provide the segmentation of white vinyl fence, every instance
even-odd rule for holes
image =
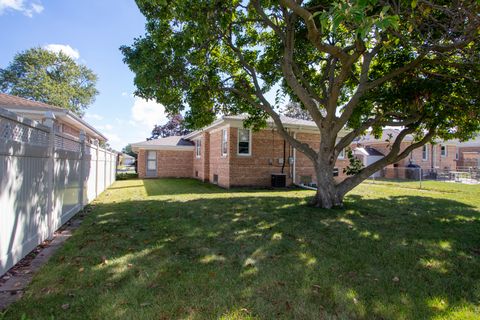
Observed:
[[[0,253],[0,276],[44,240],[50,238],[56,230],[115,181],[116,154],[86,142],[84,134],[78,139],[53,131],[53,119],[48,119],[44,125],[32,120],[24,118],[0,108]]]

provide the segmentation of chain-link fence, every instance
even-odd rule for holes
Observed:
[[[438,168],[424,169],[420,167],[387,167],[380,170],[367,179],[367,182],[373,183],[378,182],[391,182],[404,183],[413,182],[418,183],[420,189],[425,181],[436,181],[469,184],[480,184],[480,169],[476,167],[462,167],[454,169],[440,169]]]

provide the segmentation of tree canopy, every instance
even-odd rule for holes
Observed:
[[[86,108],[93,103],[98,92],[96,85],[97,77],[93,72],[85,66],[77,63],[70,57],[61,52],[57,53],[40,48],[33,48],[17,54],[9,65],[4,69],[0,69],[0,89],[2,92],[45,103],[64,108],[82,116]]]
[[[127,144],[126,146],[122,148],[121,152],[129,155],[135,158],[137,158],[137,154],[134,152],[133,152],[131,144]]]
[[[149,140],[168,137],[171,136],[182,136],[187,134],[191,131],[185,127],[184,119],[181,114],[177,114],[170,117],[168,122],[163,125],[155,125],[152,131],[152,136],[146,140]]]
[[[133,45],[121,47],[125,61],[135,73],[136,95],[163,103],[169,112],[176,113],[188,107],[186,120],[192,128],[198,128],[210,123],[218,113],[229,114],[248,113],[247,125],[257,128],[264,126],[266,117],[272,118],[279,133],[292,145],[311,159],[315,166],[318,182],[317,205],[325,207],[341,204],[344,194],[381,167],[404,158],[414,149],[435,138],[447,139],[454,138],[467,139],[480,127],[479,88],[479,49],[480,3],[474,0],[438,1],[419,0],[397,1],[370,0],[304,1],[285,0],[275,1],[216,1],[202,0],[193,2],[178,0],[167,1],[137,0],[138,6],[147,19],[145,35],[136,39]],[[337,183],[331,171],[339,154],[359,135],[371,129],[378,135],[386,125],[402,129],[391,146],[391,151],[384,159]],[[321,137],[319,150],[315,150],[295,139],[284,127],[279,116],[279,103],[285,97],[302,105],[318,127]],[[408,134],[416,139],[407,149],[401,149],[401,143]],[[346,127],[351,131],[345,135],[339,135]],[[272,92],[276,93],[274,99],[267,98]]]

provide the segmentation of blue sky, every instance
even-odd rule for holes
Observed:
[[[122,45],[132,43],[134,38],[144,34],[144,19],[133,0],[83,0],[79,1],[65,0],[0,0],[0,41],[1,45],[0,56],[0,68],[6,67],[12,60],[16,53],[36,46],[45,47],[54,50],[62,50],[93,70],[99,77],[97,87],[100,92],[95,102],[87,111],[84,119],[97,128],[108,137],[112,147],[119,150],[128,143],[145,140],[155,123],[163,123],[167,121],[162,106],[150,101],[148,102],[132,96],[134,90],[133,79],[134,75],[122,61],[122,56],[118,48]]]

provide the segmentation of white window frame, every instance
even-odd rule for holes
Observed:
[[[429,149],[427,145],[426,144],[422,146],[422,161],[428,161],[429,155]]]
[[[201,158],[201,139],[197,139],[196,141],[195,139],[195,150],[196,158]]]
[[[240,156],[251,156],[252,154],[252,133],[251,129],[238,128],[237,133],[237,155]],[[240,138],[240,131],[243,130],[247,130],[249,133],[249,146],[248,153],[241,153],[239,152],[240,146],[239,148]]]
[[[343,160],[345,159],[345,148],[343,148],[340,152],[338,156],[338,159]]]
[[[222,157],[226,157],[228,154],[228,131],[226,128],[221,130],[221,152]]]
[[[153,150],[147,150],[146,155],[146,171],[150,172],[155,171],[157,171],[157,152]],[[155,168],[154,169],[150,169],[149,166],[150,163],[153,163]],[[153,155],[153,157],[150,157],[150,155]]]
[[[448,150],[447,145],[443,144],[441,144],[440,147],[440,153],[441,157],[445,157],[444,158],[448,156]],[[444,153],[442,150],[443,147]]]

